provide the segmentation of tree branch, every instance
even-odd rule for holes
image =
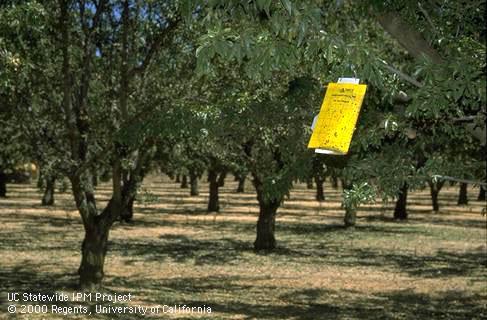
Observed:
[[[430,26],[435,36],[438,37],[438,33],[436,28],[428,13],[421,4],[422,3],[418,2],[418,6],[420,10],[426,19]]]
[[[178,16],[175,20],[168,22],[168,26],[162,30],[158,33],[149,47],[149,49],[146,55],[139,66],[132,68],[129,72],[129,77],[134,76],[138,74],[143,74],[147,68],[153,58],[167,38],[170,33],[178,26],[181,21],[181,17]]]
[[[376,17],[381,26],[394,38],[415,58],[419,58],[425,56],[435,63],[439,64],[443,63],[443,60],[436,50],[430,46],[420,33],[411,27],[410,25],[403,21],[401,17],[396,12],[384,12]]]
[[[384,61],[382,59],[382,66],[391,72],[397,75],[408,82],[419,88],[422,88],[424,85],[412,77],[393,67],[388,64]]]

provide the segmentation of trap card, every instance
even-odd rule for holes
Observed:
[[[349,148],[357,120],[365,94],[367,85],[358,84],[358,79],[352,83],[347,83],[343,82],[335,83],[329,83],[319,114],[314,124],[314,129],[307,148],[315,148],[317,153],[344,155],[348,153]],[[350,78],[346,82],[352,82]]]

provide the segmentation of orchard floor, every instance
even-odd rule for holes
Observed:
[[[356,228],[350,231],[343,228],[339,192],[326,185],[326,201],[320,204],[314,200],[314,191],[298,185],[280,210],[276,225],[277,251],[267,254],[253,252],[252,245],[254,240],[257,211],[255,196],[248,183],[248,192],[241,194],[233,193],[237,185],[229,178],[221,191],[221,213],[206,214],[207,183],[200,183],[201,196],[190,197],[188,189],[181,189],[167,178],[151,177],[144,183],[133,224],[116,224],[111,231],[108,256],[106,260],[103,292],[132,294],[132,301],[116,304],[122,306],[186,305],[211,307],[212,313],[160,313],[156,315],[95,313],[95,302],[61,302],[56,304],[66,307],[80,304],[92,309],[92,316],[52,314],[50,302],[48,314],[8,314],[7,292],[47,293],[62,292],[70,294],[76,291],[76,276],[83,230],[70,193],[56,194],[56,206],[49,208],[40,206],[40,194],[33,185],[8,185],[9,198],[0,199],[0,318],[19,319],[243,319],[487,319],[486,217],[481,212],[486,203],[475,201],[479,189],[469,188],[470,205],[456,206],[458,187],[445,188],[440,194],[441,212],[432,214],[428,191],[411,193],[408,201],[410,218],[408,222],[396,222],[391,219],[393,204],[365,206],[360,210]],[[109,184],[98,187],[97,198],[106,201],[109,194]],[[17,302],[17,311],[26,302]]]

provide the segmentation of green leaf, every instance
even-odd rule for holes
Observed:
[[[306,34],[306,26],[304,22],[300,23],[298,34],[298,48],[302,44]]]
[[[270,10],[269,10],[271,3],[272,0],[257,0],[256,4],[257,4],[258,9],[261,10],[265,11],[266,14],[269,18],[270,16]]]
[[[292,4],[290,0],[281,0],[281,2],[284,7],[290,16],[292,13]]]

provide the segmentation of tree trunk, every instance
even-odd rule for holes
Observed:
[[[272,201],[263,201],[261,196],[257,198],[260,198],[259,203],[259,208],[260,208],[258,221],[256,231],[257,229],[257,234],[256,239],[254,243],[254,250],[271,250],[275,249],[276,245],[275,234],[275,221],[277,210],[281,202],[276,200]]]
[[[7,177],[5,173],[0,169],[0,197],[6,197],[7,189],[6,182],[7,184]]]
[[[338,189],[338,177],[337,177],[333,175],[332,177],[331,175],[331,184],[333,189]]]
[[[306,181],[307,189],[313,189],[313,183],[312,178],[308,178]]]
[[[184,175],[183,174],[181,182],[181,186],[179,187],[184,188],[188,188],[188,184],[187,177],[188,176]]]
[[[78,271],[80,278],[80,286],[82,290],[92,291],[97,289],[101,284],[104,274],[104,265],[107,247],[110,226],[102,223],[93,222],[89,227],[85,227],[85,236],[81,247],[82,254],[81,263]]]
[[[96,171],[94,171],[94,173],[92,175],[92,179],[93,187],[95,187],[95,189],[98,185],[98,175]]]
[[[41,169],[39,169],[38,178],[37,176],[37,181],[36,185],[39,190],[45,189],[44,188],[45,183],[44,179],[44,175]]]
[[[218,177],[217,172],[213,170],[209,170],[208,178],[209,184],[209,199],[207,212],[219,212],[219,188]]]
[[[440,191],[444,184],[444,181],[434,183],[430,181],[429,180],[430,191],[432,202],[433,211],[436,213],[439,211],[439,207],[438,196]]]
[[[178,174],[177,174],[175,179],[175,183],[181,183],[180,175]]]
[[[225,170],[221,172],[219,176],[217,182],[218,180],[218,186],[220,187],[224,187],[224,185],[225,179],[227,175],[227,171],[224,169]]]
[[[242,175],[244,176],[239,176],[237,177],[238,183],[237,189],[236,191],[237,193],[241,193],[245,192],[245,185],[246,175]]]
[[[198,175],[193,173],[191,173],[190,176],[190,195],[193,196],[197,196],[199,195],[198,182]]]
[[[46,177],[45,187],[44,194],[42,198],[41,205],[46,206],[50,206],[54,205],[55,182],[57,180],[53,177]]]
[[[133,207],[136,197],[138,184],[141,183],[145,175],[144,166],[145,165],[144,156],[140,155],[135,170],[128,172],[123,172],[120,162],[115,162],[112,168],[112,176],[113,190],[112,197],[101,214],[99,214],[96,205],[95,197],[90,184],[84,184],[78,175],[70,177],[77,207],[80,212],[82,218],[85,231],[85,237],[82,244],[82,257],[80,266],[78,270],[80,277],[80,287],[84,290],[94,290],[101,284],[104,274],[104,264],[107,248],[109,231],[114,221],[122,219],[127,222],[131,222],[133,218]]]
[[[345,208],[344,224],[346,228],[353,228],[356,224],[356,209],[349,208]]]
[[[458,200],[457,204],[460,205],[467,205],[468,203],[467,184],[465,183],[460,183],[460,187]]]
[[[352,228],[355,226],[356,222],[356,208],[352,208],[345,205],[344,227],[348,228]],[[349,190],[351,189],[353,185],[352,181],[349,181],[344,178],[341,179],[343,191]]]
[[[430,190],[432,202],[433,211],[436,213],[439,211],[439,207],[438,198],[439,190],[438,190],[431,185],[430,188]]]
[[[123,221],[127,223],[132,223],[133,221],[133,214],[134,216],[133,207],[136,196],[134,195],[135,196],[130,196],[126,207],[122,209],[120,216],[120,219]]]
[[[477,200],[480,201],[485,201],[486,199],[486,191],[485,187],[481,186],[480,187],[479,194]]]
[[[316,200],[320,202],[325,200],[324,190],[323,185],[324,187],[324,179],[318,176],[315,176],[316,190]]]
[[[407,207],[408,183],[404,183],[403,187],[401,187],[396,204],[394,212],[394,219],[401,220],[405,220],[408,218]]]

